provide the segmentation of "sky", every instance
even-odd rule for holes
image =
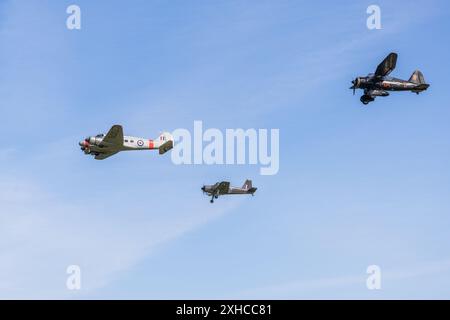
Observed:
[[[0,108],[3,120],[0,129],[0,298],[49,299],[450,299],[450,271],[450,169],[448,88],[450,9],[447,1],[338,1],[193,1],[87,1],[0,0]],[[80,152],[78,142],[87,136],[107,131],[114,124],[122,124],[126,134],[154,138],[162,131],[186,128],[192,132],[195,120],[203,121],[204,128],[280,129],[280,167],[277,175],[260,175],[259,165],[174,165],[169,155],[160,156],[155,152],[132,152],[119,154],[104,161],[96,161]],[[353,78],[373,72],[380,61],[392,50],[400,55],[393,76],[406,79],[418,68],[432,86],[423,94],[393,93],[364,107],[349,89]],[[226,180],[239,187],[249,177],[258,189],[254,197],[221,197],[212,205],[200,190],[201,185]],[[73,3],[81,8],[81,30],[70,30],[66,28],[67,7]],[[380,6],[382,30],[369,30],[366,25],[368,5]],[[68,265],[81,267],[81,290],[68,290],[66,285]],[[368,290],[366,269],[373,264],[381,269],[381,290]]]

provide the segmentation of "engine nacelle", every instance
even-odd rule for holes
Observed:
[[[103,139],[104,138],[96,137],[90,137],[89,136],[88,141],[91,145],[99,145]]]

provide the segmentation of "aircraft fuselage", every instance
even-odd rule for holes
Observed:
[[[202,187],[202,191],[210,195],[214,195],[235,194],[248,194],[252,193],[253,190],[240,188],[236,187],[232,187],[230,186],[227,191],[225,191],[217,190],[218,184],[214,184],[216,185],[206,185]],[[256,192],[256,188],[251,188],[255,189]]]
[[[120,151],[143,150],[151,150],[158,149],[160,144],[158,140],[158,143],[151,139],[139,138],[141,137],[124,136],[123,143],[122,145],[113,145],[103,142],[104,135],[96,135],[98,136],[89,137],[79,143],[80,146],[85,148],[84,152],[85,151],[90,151],[91,153],[102,152],[115,152]]]
[[[365,77],[358,77],[356,81],[356,88],[368,90],[373,90],[396,91],[408,91],[419,92],[423,91],[427,89],[429,85],[425,84],[419,84],[396,78],[389,77],[385,77],[379,78],[371,76]]]
[[[253,196],[257,189],[252,186],[252,181],[247,179],[242,187],[232,187],[229,182],[225,181],[219,182],[213,185],[204,185],[201,189],[202,191],[211,197],[210,203],[213,203],[215,199],[222,195],[236,195],[249,194]]]

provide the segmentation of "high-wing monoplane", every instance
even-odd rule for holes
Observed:
[[[366,105],[370,102],[374,101],[375,97],[380,96],[384,97],[389,95],[389,91],[410,91],[417,94],[428,89],[429,85],[425,81],[423,74],[419,70],[415,70],[408,81],[388,76],[395,69],[398,55],[395,53],[390,53],[378,66],[374,74],[370,74],[365,77],[357,77],[352,83],[353,95],[356,89],[364,89],[364,94],[360,99],[362,103]]]

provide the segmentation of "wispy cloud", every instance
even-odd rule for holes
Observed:
[[[318,292],[322,292],[322,297],[327,297],[327,292],[329,292],[328,298],[335,297],[330,293],[335,289],[345,290],[351,287],[357,286],[361,291],[366,290],[366,282],[368,275],[362,270],[360,275],[345,275],[326,278],[307,280],[294,280],[289,282],[268,286],[250,289],[237,293],[237,297],[243,299],[285,299],[286,297],[297,298],[303,298],[314,297]],[[382,286],[395,287],[395,284],[402,280],[409,279],[416,279],[432,275],[448,275],[450,272],[450,259],[440,261],[420,262],[410,265],[405,265],[401,267],[385,269],[381,267],[381,272]]]
[[[354,31],[352,25],[365,21],[345,20],[345,27],[336,31],[335,43],[326,43],[331,25],[322,23],[321,17],[335,18],[332,7],[315,21],[306,21],[309,17],[297,3],[298,14],[289,15],[289,2],[277,10],[263,3],[259,8],[245,6],[240,2],[226,4],[227,10],[212,10],[206,15],[199,14],[198,22],[187,17],[153,18],[158,23],[173,25],[171,31],[153,39],[161,51],[152,52],[154,47],[145,47],[146,41],[139,41],[129,51],[152,53],[144,57],[157,63],[138,62],[134,66],[135,53],[128,57],[129,63],[146,74],[136,80],[140,85],[130,91],[112,92],[112,87],[89,79],[107,69],[124,83],[134,76],[124,67],[116,74],[116,68],[125,62],[123,52],[117,53],[117,39],[129,37],[123,30],[127,20],[116,26],[105,23],[108,28],[116,27],[111,42],[106,41],[93,49],[88,47],[105,35],[93,29],[96,23],[92,17],[90,31],[70,35],[64,26],[65,11],[62,5],[57,10],[48,3],[9,1],[1,4],[0,39],[0,107],[5,120],[0,128],[0,169],[0,298],[50,298],[83,297],[109,284],[143,260],[162,244],[171,242],[219,218],[238,207],[241,199],[228,199],[218,206],[210,206],[208,201],[197,202],[198,189],[190,191],[191,185],[198,183],[198,175],[191,181],[192,168],[182,178],[173,173],[178,170],[155,158],[139,162],[140,168],[135,167],[142,155],[122,155],[101,164],[80,156],[75,136],[86,129],[102,131],[118,119],[132,133],[155,136],[159,130],[172,130],[179,126],[190,127],[194,119],[209,119],[222,126],[242,121],[249,126],[255,126],[255,115],[268,122],[278,109],[293,107],[312,90],[323,91],[322,84],[342,75],[353,61],[353,51],[379,43],[387,33],[396,34],[425,13],[420,8],[407,12],[383,33],[364,34],[366,30]],[[277,284],[241,292],[238,296],[250,298],[261,297],[294,296],[314,290],[358,284],[364,286],[365,274]],[[82,292],[70,292],[65,288],[66,266],[77,263],[82,269]],[[384,276],[397,279],[447,271],[447,264],[436,263],[407,273],[393,270]],[[92,101],[99,93],[99,86],[112,104],[107,106]],[[101,68],[91,72],[92,61],[103,61],[107,55],[112,58]],[[74,38],[87,46],[73,51]],[[73,77],[82,82],[76,84],[82,93],[73,92]],[[85,2],[92,12],[103,12],[89,2]],[[132,16],[136,31],[144,26]],[[85,78],[73,70],[87,68]],[[195,201],[174,202],[174,196]],[[161,52],[172,53],[171,59],[165,60]],[[279,198],[297,195],[283,191]],[[316,37],[310,37],[311,31],[323,31]],[[83,57],[84,49],[96,56]],[[305,29],[297,26],[298,15]],[[148,37],[147,30],[137,35]],[[163,67],[155,71],[159,61]],[[128,156],[129,162],[119,162]]]
[[[58,298],[82,296],[91,293],[94,289],[104,286],[137,263],[158,245],[174,239],[219,217],[235,206],[236,202],[206,211],[201,207],[192,207],[177,214],[164,209],[160,206],[144,208],[130,204],[125,211],[115,209],[115,202],[107,197],[98,200],[86,198],[86,204],[82,206],[76,204],[61,202],[58,194],[46,191],[36,182],[24,178],[3,176],[0,186],[0,262],[0,298]],[[71,264],[81,265],[83,277],[83,291],[73,294],[65,288],[65,268]]]

